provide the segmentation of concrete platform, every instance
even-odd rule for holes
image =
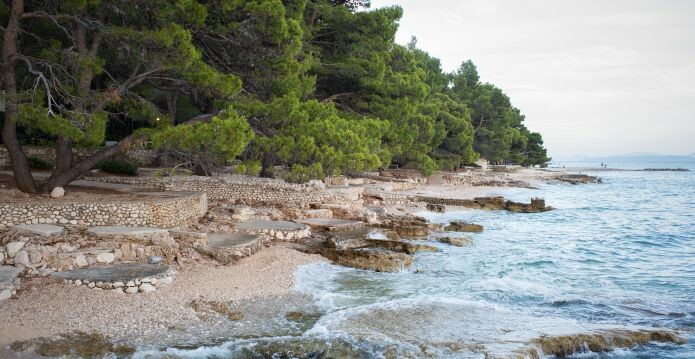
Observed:
[[[208,235],[208,245],[213,248],[231,248],[229,249],[243,248],[254,244],[260,239],[255,235],[239,233],[212,233]]]
[[[169,270],[169,266],[156,264],[132,263],[124,263],[120,264],[94,267],[61,272],[55,272],[50,275],[55,278],[87,281],[94,282],[126,282],[144,278],[153,277],[165,274]]]
[[[120,236],[141,237],[149,235],[162,234],[168,234],[168,231],[165,229],[150,227],[140,227],[118,226],[99,226],[97,227],[92,227],[87,230],[87,232],[98,236]]]
[[[27,224],[25,225],[15,225],[11,227],[13,229],[17,231],[26,233],[37,234],[46,237],[54,236],[55,235],[59,235],[63,233],[64,229],[63,227],[49,224]]]
[[[243,222],[237,225],[235,225],[235,229],[246,231],[260,231],[264,230],[287,231],[297,231],[302,230],[307,228],[306,225],[298,223],[285,221],[259,220],[253,220],[251,221]]]
[[[329,231],[346,231],[364,227],[366,223],[359,221],[347,220],[343,219],[321,218],[309,218],[311,219],[298,220],[295,222],[299,223],[306,224],[313,228],[321,229]]]

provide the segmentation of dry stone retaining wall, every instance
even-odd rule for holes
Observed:
[[[202,217],[207,211],[207,197],[205,193],[199,192],[189,192],[177,196],[126,201],[116,201],[110,202],[106,199],[98,202],[77,202],[55,201],[5,203],[0,205],[0,229],[18,224],[32,224],[41,223],[69,225],[104,226],[111,225],[134,226],[174,227],[188,220]]]
[[[252,205],[289,205],[303,208],[307,208],[314,203],[355,201],[360,199],[362,189],[353,187],[327,189],[322,183],[313,183],[306,185],[288,183],[281,180],[269,179],[247,176],[229,175],[231,176],[207,177],[197,176],[175,177],[113,177],[89,178],[89,180],[113,183],[138,185],[158,188],[163,191],[201,191],[207,193],[210,200]]]

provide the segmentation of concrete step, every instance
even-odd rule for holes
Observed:
[[[262,220],[251,220],[235,225],[234,230],[238,232],[245,233],[256,234],[260,233],[269,235],[273,239],[295,241],[309,237],[311,234],[309,226],[299,223],[284,221]]]
[[[88,233],[103,237],[122,236],[139,238],[151,235],[159,235],[168,234],[168,230],[164,229],[151,227],[141,227],[119,226],[98,226],[96,227],[92,227],[87,230]]]
[[[347,231],[356,229],[364,227],[365,223],[360,221],[348,220],[343,219],[321,218],[309,218],[311,219],[296,220],[296,222],[308,225],[312,228],[325,230],[330,231]]]
[[[163,285],[170,284],[172,280],[169,266],[156,264],[132,263],[120,263],[120,264],[92,267],[52,273],[52,277],[65,280],[78,285],[86,285],[91,288],[97,288],[107,290],[114,290],[132,294],[140,292],[150,292]]]
[[[238,233],[210,233],[208,236],[208,250],[210,255],[223,264],[231,264],[236,262],[242,258],[250,256],[261,250],[263,246],[263,238],[257,235]]]
[[[15,231],[24,233],[35,234],[46,237],[63,234],[61,233],[65,232],[63,227],[49,224],[28,224],[24,225],[15,225],[11,227]]]

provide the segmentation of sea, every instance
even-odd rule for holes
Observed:
[[[612,169],[600,169],[595,163],[566,163],[564,170],[601,176],[602,183],[578,185],[545,184],[536,189],[517,188],[492,190],[489,194],[526,202],[532,197],[541,197],[556,210],[543,213],[525,214],[500,211],[468,210],[440,213],[426,212],[418,213],[434,222],[466,221],[484,225],[485,231],[473,234],[449,233],[453,236],[469,236],[473,243],[469,246],[457,247],[428,240],[439,252],[417,252],[413,266],[392,274],[353,269],[327,263],[317,263],[300,267],[295,274],[298,311],[294,316],[303,324],[284,331],[282,323],[288,323],[287,313],[277,313],[274,329],[192,347],[173,347],[143,350],[135,355],[141,357],[201,358],[491,358],[522,357],[537,337],[609,332],[616,330],[676,330],[686,344],[652,343],[597,353],[584,346],[569,357],[579,358],[695,358],[695,160],[677,163],[612,163]],[[636,168],[687,168],[687,172],[636,171]]]

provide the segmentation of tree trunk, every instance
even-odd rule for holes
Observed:
[[[52,176],[58,175],[69,170],[72,166],[73,161],[72,144],[72,140],[59,135],[56,145],[56,157],[55,161],[56,165]]]
[[[24,8],[23,0],[13,0],[7,25],[5,29],[2,55],[3,63],[3,75],[5,94],[6,98],[5,119],[2,134],[3,145],[7,148],[16,184],[21,191],[28,193],[36,193],[37,189],[25,154],[19,144],[16,132],[16,123],[18,115],[18,100],[16,84],[16,76],[15,72],[17,60],[17,40],[20,29],[19,24]]]
[[[90,170],[99,162],[120,152],[124,152],[129,147],[143,138],[143,137],[135,135],[130,135],[115,145],[104,148],[93,155],[84,159],[80,162],[66,171],[60,174],[52,176],[42,184],[41,189],[42,192],[47,193],[56,187],[64,187],[84,173]]]

